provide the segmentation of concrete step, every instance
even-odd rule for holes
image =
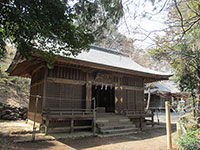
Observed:
[[[96,122],[98,126],[108,126],[112,124],[113,125],[118,125],[123,124],[121,125],[128,124],[132,124],[132,123],[129,118],[121,118],[119,119],[107,119],[97,120]]]
[[[140,132],[139,130],[135,131],[131,131],[124,133],[114,133],[110,134],[112,133],[108,134],[97,134],[98,137],[106,137],[119,136],[123,136],[133,134]]]
[[[133,123],[131,122],[120,122],[122,123],[118,122],[119,123],[113,122],[106,122],[102,123],[97,123],[97,126],[100,127],[105,127],[109,126],[107,127],[112,126],[122,126],[129,125],[133,125]]]
[[[130,122],[130,119],[104,119],[100,120],[96,120],[97,123],[105,123],[109,122],[122,123]]]
[[[125,134],[129,132],[134,132],[138,131],[138,128],[132,127],[128,127],[130,128],[124,128],[116,129],[112,129],[100,130],[100,133],[105,135],[106,134],[115,134],[124,133]]]
[[[139,129],[135,127],[135,126],[130,120],[128,117],[122,115],[110,114],[99,114],[99,117],[97,117],[97,122],[96,120],[97,125],[97,129],[100,137],[102,134],[103,138],[105,136],[112,136],[123,135],[132,134],[138,131],[139,131]]]
[[[131,124],[129,125],[113,125],[107,126],[99,127],[100,131],[112,130],[119,129],[131,129],[136,128],[135,125]]]

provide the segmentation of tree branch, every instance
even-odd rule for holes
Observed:
[[[183,19],[182,13],[181,12],[179,8],[176,0],[174,0],[175,7],[178,12],[179,16],[180,14],[181,27],[183,31],[183,34],[185,34],[184,24]]]

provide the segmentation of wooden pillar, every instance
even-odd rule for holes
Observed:
[[[47,98],[46,100],[46,94],[47,82],[48,72],[48,68],[46,66],[45,70],[44,79],[43,94],[43,98],[42,107],[43,110],[46,106],[46,102]]]
[[[32,141],[35,141],[36,127],[35,125],[36,121],[36,117],[37,113],[38,103],[39,95],[37,95],[35,101],[35,105],[34,118],[33,130],[32,137]]]
[[[47,119],[45,125],[45,135],[48,135],[49,125],[49,119]]]
[[[151,117],[152,121],[152,127],[154,127],[154,114],[152,112],[152,119]]]
[[[172,144],[171,131],[171,127],[170,112],[170,108],[169,101],[167,101],[165,102],[166,114],[166,122],[167,136],[167,150],[172,150]]]
[[[86,109],[91,109],[91,105],[92,91],[92,87],[91,83],[86,83]]]
[[[93,108],[94,106],[93,111],[93,122],[92,126],[93,130],[93,135],[96,135],[96,109],[95,111],[96,107],[95,109],[96,103],[96,101],[94,97],[93,99],[93,106],[94,104]]]
[[[74,131],[74,119],[71,119],[71,121],[70,132],[73,133]]]
[[[87,77],[86,90],[86,109],[91,109],[91,103],[92,99],[91,101],[92,97],[92,85],[90,80],[89,82],[89,75],[87,72]]]

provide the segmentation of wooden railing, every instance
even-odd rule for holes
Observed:
[[[42,116],[50,118],[61,118],[68,117],[72,117],[72,118],[77,116],[78,117],[89,117],[89,116],[93,117],[93,109],[46,109],[48,110],[44,110]]]
[[[140,125],[139,124],[141,131],[143,127],[142,124],[142,120],[146,118],[144,117],[151,117],[151,121],[150,119],[151,123],[151,125],[154,126],[154,116],[153,112],[151,113],[147,113],[143,111],[133,110],[132,110],[128,109],[130,110],[125,110],[125,115],[131,119],[139,119]]]
[[[94,109],[64,109],[60,108],[54,109],[54,108],[43,110],[42,115],[42,117],[44,121],[43,125],[45,128],[45,133],[48,134],[48,130],[50,121],[53,120],[70,120],[71,123],[70,128],[71,132],[72,132],[77,128],[83,128],[87,127],[92,128],[94,134],[96,134],[96,110],[94,106]],[[92,122],[91,126],[75,126],[74,123],[75,120],[92,120]],[[93,105],[95,106],[95,99],[91,99],[94,101]]]
[[[138,117],[136,116],[141,117],[139,116],[144,117],[150,117],[154,115],[152,111],[152,113],[147,113],[143,111],[133,110],[127,109],[129,110],[125,110],[125,115],[127,116],[131,116],[135,117],[133,116]]]

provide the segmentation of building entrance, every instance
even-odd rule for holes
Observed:
[[[114,95],[114,87],[102,85],[103,86],[97,85],[93,85],[92,88],[92,97],[94,97],[96,101],[96,108],[105,108],[105,112],[114,112],[115,108]]]

